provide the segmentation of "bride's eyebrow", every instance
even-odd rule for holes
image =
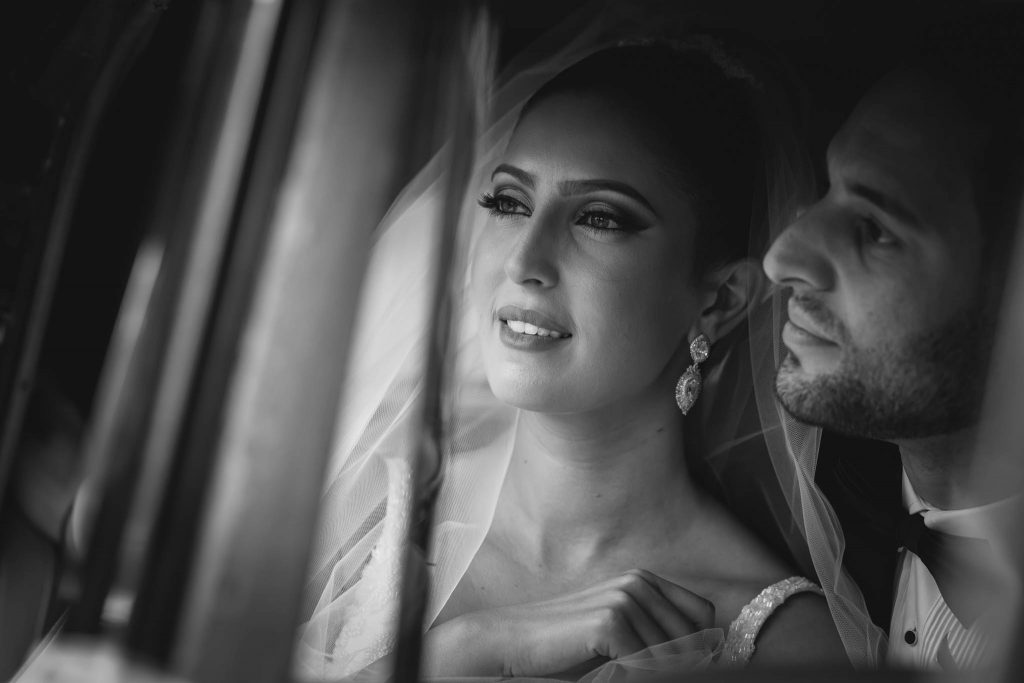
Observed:
[[[508,164],[504,163],[498,165],[492,173],[491,180],[500,173],[509,175],[515,178],[530,189],[535,189],[535,179],[533,175],[519,168]]]
[[[559,191],[564,195],[569,196],[604,190],[618,193],[630,198],[639,204],[660,220],[660,215],[640,192],[630,185],[624,182],[608,179],[587,179],[585,180],[567,180],[559,183]],[[510,164],[502,163],[497,166],[492,173],[491,181],[499,174],[506,174],[516,179],[529,189],[536,189],[536,180],[534,176],[526,171]]]
[[[635,201],[659,218],[660,216],[647,199],[637,190],[627,183],[608,179],[589,179],[585,180],[570,180],[559,183],[559,189],[563,195],[575,195],[604,190],[615,192],[627,196]]]

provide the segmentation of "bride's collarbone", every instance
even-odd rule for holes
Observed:
[[[497,514],[484,540],[444,608],[442,617],[450,618],[473,611],[538,602],[584,590],[636,568],[649,571],[715,603],[717,624],[726,627],[742,608],[765,587],[790,575],[787,570],[730,512],[705,495],[700,497],[698,506],[676,524],[663,517],[660,523],[606,537],[602,542],[591,542],[566,527],[544,541],[535,525],[523,525],[521,515]]]
[[[489,535],[457,586],[442,615],[446,619],[479,610],[532,603],[555,598],[594,586],[633,569],[641,569],[651,572],[711,601],[716,606],[716,625],[726,628],[744,606],[765,587],[787,576],[786,569],[759,546],[727,532],[723,535],[710,534],[707,542],[692,538],[679,538],[641,548],[626,544],[603,553],[591,555],[581,554],[577,562],[568,554],[544,560],[519,548],[509,547],[502,538]]]

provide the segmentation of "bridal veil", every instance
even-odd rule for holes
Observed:
[[[337,680],[363,670],[394,650],[402,580],[402,547],[409,528],[413,493],[423,482],[414,480],[412,460],[418,438],[432,313],[431,303],[448,170],[441,154],[407,186],[378,227],[366,278],[332,457],[323,487],[320,525],[310,568],[306,621],[299,633],[297,673],[303,678]],[[599,19],[572,20],[514,63],[489,100],[488,126],[477,142],[472,178],[461,207],[453,262],[452,324],[443,394],[444,434],[437,494],[426,566],[429,583],[424,629],[436,619],[485,538],[509,460],[517,412],[490,394],[475,343],[475,317],[469,315],[463,298],[470,247],[485,219],[474,203],[483,177],[507,143],[521,105],[548,79],[595,50],[625,41],[670,39],[681,49],[705,50],[731,77],[748,80],[760,110],[765,163],[763,201],[751,223],[750,256],[756,260],[813,189],[807,163],[786,122],[784,89],[775,84],[784,75],[750,50],[703,36],[665,35],[654,20],[607,13]],[[767,293],[749,312],[746,339],[724,340],[706,378],[707,389],[687,423],[694,467],[738,515],[790,556],[798,569],[821,584],[850,659],[856,666],[874,666],[884,643],[884,633],[872,624],[860,592],[842,569],[843,537],[836,518],[814,482],[820,433],[790,419],[774,400],[774,375],[781,353],[782,300]],[[640,653],[621,665],[676,670],[705,665],[714,651],[716,634],[704,632],[655,652]]]

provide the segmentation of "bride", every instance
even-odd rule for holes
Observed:
[[[435,515],[424,673],[434,676],[579,676],[606,663],[644,659],[665,670],[700,661],[760,665],[845,661],[843,647],[821,591],[774,554],[698,483],[688,463],[705,458],[687,432],[717,433],[736,416],[697,410],[703,371],[709,385],[726,383],[722,359],[745,333],[749,309],[763,297],[763,275],[748,254],[751,226],[766,219],[764,147],[753,78],[711,46],[630,45],[601,49],[562,71],[528,99],[494,157],[487,160],[475,218],[456,373],[457,415]],[[400,454],[411,436],[401,424],[416,393],[404,369],[362,378],[354,362],[352,383],[380,387],[377,400],[362,403],[360,417],[343,416],[340,453],[325,499],[325,528],[313,570],[318,600],[302,633],[299,657],[306,676],[340,677],[363,669],[392,650],[401,508],[409,500],[409,471]],[[413,230],[381,235],[377,252],[391,251],[393,276],[418,248]],[[361,344],[371,356],[416,355],[394,334]],[[748,375],[730,387],[710,386],[703,393],[733,391],[738,413],[754,391]],[[413,225],[430,211],[414,201],[392,225]],[[402,317],[377,299],[377,322]]]

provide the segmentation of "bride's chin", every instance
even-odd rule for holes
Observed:
[[[556,387],[549,381],[524,381],[523,377],[515,380],[507,378],[494,378],[488,377],[488,381],[492,392],[499,401],[511,407],[531,412],[544,413],[560,413],[566,411],[566,404],[571,402],[565,395],[563,386]]]
[[[548,397],[531,392],[501,391],[494,391],[495,395],[499,401],[511,407],[529,412],[544,413],[551,413],[562,412],[557,409],[552,400]]]

